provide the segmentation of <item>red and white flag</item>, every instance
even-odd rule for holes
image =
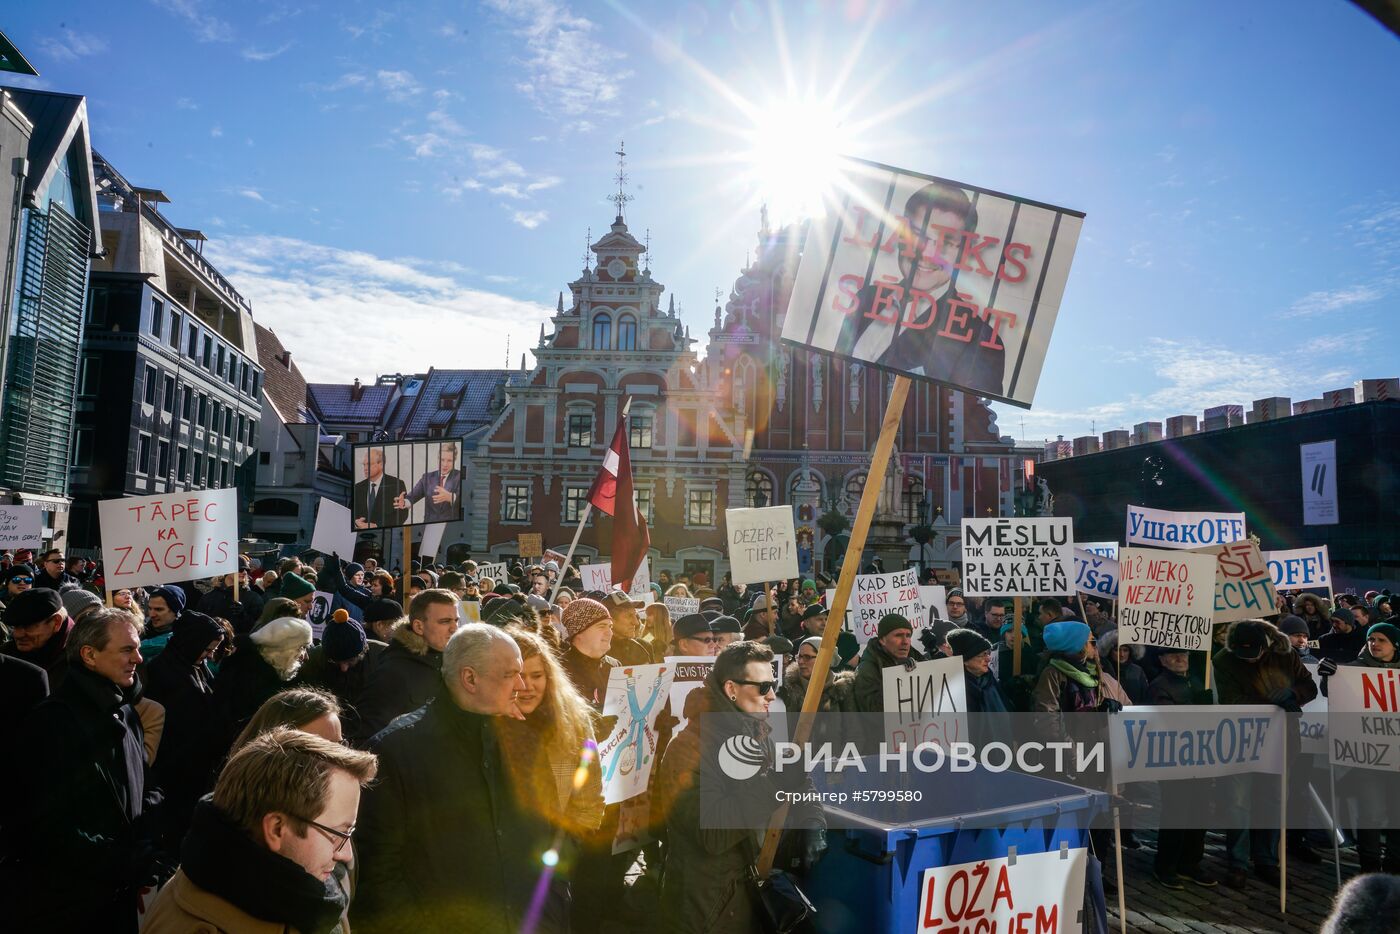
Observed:
[[[622,414],[602,467],[588,493],[588,500],[595,508],[614,518],[611,566],[612,584],[630,591],[633,579],[649,549],[649,531],[645,520],[636,506],[630,456],[627,414]]]

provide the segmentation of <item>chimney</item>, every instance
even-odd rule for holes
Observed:
[[[291,351],[283,349],[285,350],[278,356],[277,359],[289,372],[291,369]]]
[[[359,378],[355,378],[350,391],[351,402],[359,402],[363,396],[364,388]]]

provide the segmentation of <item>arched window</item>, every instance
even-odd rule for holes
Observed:
[[[854,512],[859,506],[866,480],[866,472],[857,472],[852,474],[846,479],[844,491],[844,503],[845,511]]]
[[[593,320],[592,349],[611,349],[611,318],[605,313],[598,313]]]
[[[637,326],[636,318],[630,314],[623,314],[618,321],[618,350],[636,350]]]
[[[905,476],[905,487],[903,497],[905,516],[905,521],[912,525],[918,525],[927,521],[924,480],[920,475],[911,473]]]
[[[773,481],[769,475],[761,471],[751,471],[746,478],[746,501],[751,507],[758,508],[774,505],[773,494],[774,490]]]

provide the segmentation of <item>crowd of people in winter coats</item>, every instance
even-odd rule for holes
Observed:
[[[51,553],[5,555],[0,685],[5,749],[30,781],[0,814],[0,891],[18,931],[80,931],[150,931],[551,931],[650,930],[740,932],[761,930],[750,874],[771,809],[745,812],[735,832],[702,827],[699,775],[715,757],[700,714],[727,714],[742,732],[765,737],[764,719],[776,699],[795,712],[808,694],[829,620],[823,579],[802,579],[755,587],[662,573],[648,602],[617,591],[584,593],[575,571],[552,562],[512,567],[508,581],[480,578],[476,565],[413,567],[407,579],[331,555],[260,569],[244,558],[236,576],[103,594],[100,566]],[[1277,616],[1217,627],[1213,690],[1205,690],[1201,654],[1122,645],[1108,606],[1096,600],[1038,600],[1017,628],[1010,601],[976,600],[952,589],[944,613],[920,622],[888,613],[864,646],[843,630],[819,693],[821,713],[881,713],[884,669],[938,657],[961,660],[972,714],[1031,714],[1043,736],[1065,735],[1073,712],[1111,712],[1131,704],[1271,704],[1294,712],[1313,698],[1340,665],[1400,668],[1400,632],[1388,594],[1282,597]],[[622,809],[604,803],[598,745],[615,726],[602,707],[612,671],[681,656],[713,656],[711,674],[686,700],[683,720],[664,711],[649,793],[650,843],[615,853]],[[1219,884],[1202,865],[1206,831],[1161,829],[1156,838],[1156,882],[1170,889]],[[1244,889],[1249,868],[1268,883],[1278,881],[1277,832],[1236,829],[1227,832],[1228,885]],[[801,879],[826,852],[825,820],[819,806],[789,813],[777,864]],[[1360,827],[1354,835],[1363,871],[1400,871],[1400,834]],[[764,767],[757,779],[776,793],[811,790],[810,776]],[[1384,802],[1386,776],[1359,776],[1346,793]],[[699,611],[672,620],[664,596],[699,598]],[[1190,789],[1163,791],[1163,809],[1190,812]],[[1246,781],[1231,803],[1247,811],[1260,789]],[[1320,859],[1302,836],[1289,853]]]

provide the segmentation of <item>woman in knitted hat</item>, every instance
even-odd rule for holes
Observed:
[[[360,704],[369,683],[377,672],[381,653],[387,649],[386,642],[369,638],[364,628],[342,608],[334,611],[322,634],[321,642],[310,649],[307,659],[298,677],[300,682],[328,691],[338,699],[345,711],[340,717],[343,737],[348,744],[358,747],[370,738],[361,731]]]
[[[215,684],[215,700],[223,717],[231,732],[230,739],[240,731],[265,700],[284,688],[298,673],[312,640],[311,625],[304,620],[292,616],[270,621],[246,636],[238,636],[239,649],[224,663]]]

